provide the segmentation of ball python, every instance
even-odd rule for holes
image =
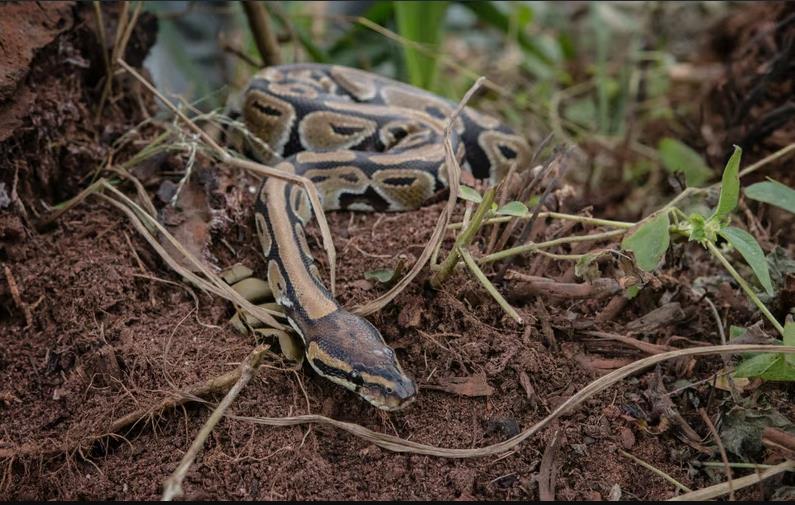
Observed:
[[[446,185],[443,126],[457,104],[420,89],[372,73],[336,65],[296,64],[268,67],[251,77],[238,108],[248,132],[241,149],[244,155],[287,172],[305,176],[315,184],[325,210],[402,211],[417,208]],[[302,187],[277,178],[266,178],[258,190],[254,212],[256,231],[266,261],[268,282],[277,303],[282,306],[290,324],[303,340],[306,360],[318,374],[351,390],[375,406],[385,410],[397,410],[409,404],[416,396],[417,386],[404,370],[378,330],[368,320],[345,311],[325,286],[308,246],[304,228],[311,216],[310,202]],[[498,182],[515,163],[518,169],[528,164],[530,149],[525,140],[495,118],[467,107],[456,120],[451,136],[462,167],[476,178]]]

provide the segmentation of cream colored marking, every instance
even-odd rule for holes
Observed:
[[[352,188],[356,188],[367,185],[369,181],[368,177],[359,167],[352,165],[348,165],[331,168],[313,169],[306,170],[303,175],[313,181],[316,178],[325,178],[325,180],[320,180],[314,184],[322,184],[331,179],[339,179]]]
[[[435,178],[430,174],[421,170],[411,169],[381,169],[373,175],[373,187],[387,200],[396,204],[396,208],[409,209],[419,208],[422,204],[434,194]],[[388,179],[411,179],[415,179],[409,184],[390,184]]]
[[[324,351],[317,342],[314,341],[309,343],[306,353],[307,357],[311,360],[318,358],[324,363],[333,368],[348,372],[352,371],[352,366],[348,363],[332,356]]]
[[[502,180],[506,175],[512,165],[517,163],[517,170],[519,170],[529,161],[529,152],[527,146],[521,137],[515,135],[511,135],[496,131],[483,131],[478,138],[478,143],[487,155],[490,163],[490,177],[491,181],[496,182]],[[500,144],[507,146],[518,154],[515,158],[511,159],[506,158],[499,149]]]
[[[368,384],[378,384],[383,386],[387,388],[395,389],[395,382],[387,379],[383,377],[365,372],[361,372],[360,374],[364,382]]]
[[[299,336],[304,345],[305,348],[306,346],[306,338],[301,330],[297,324],[292,318],[288,317],[287,318],[288,322],[295,331]]]
[[[277,303],[288,307],[292,307],[292,302],[285,296],[286,284],[284,276],[278,263],[275,259],[268,261],[268,282],[275,299]]]
[[[317,266],[313,263],[308,267],[310,272],[321,285],[323,284],[323,280],[319,270]]]
[[[285,277],[289,282],[295,294],[297,304],[302,307],[310,319],[316,320],[338,309],[337,304],[316,286],[300,256],[300,246],[297,242],[295,234],[287,212],[287,203],[285,199],[285,182],[271,177],[265,184],[268,197],[266,202],[270,223],[273,230],[273,238],[276,242]]]
[[[300,82],[285,83],[271,82],[269,88],[271,92],[281,96],[304,98],[308,100],[315,100],[318,96],[318,91],[313,87],[306,83]]]
[[[427,125],[429,129],[434,129],[441,134],[444,128],[444,120],[440,120],[431,116],[426,113],[419,110],[409,108],[393,107],[385,107],[384,105],[352,102],[341,102],[328,100],[325,104],[327,108],[345,112],[351,112],[373,116],[391,120],[403,118],[421,122]]]
[[[303,227],[300,223],[295,223],[294,230],[295,228],[295,235],[297,238],[300,247],[306,257],[312,260],[312,255]]]
[[[372,100],[375,97],[377,88],[373,76],[366,73],[343,67],[332,66],[330,70],[330,74],[338,83],[344,89],[359,100],[366,101]]]
[[[371,212],[375,211],[374,207],[366,202],[354,202],[349,204],[346,208],[347,210],[358,211]]]
[[[361,194],[365,192],[370,182],[366,174],[359,168],[355,166],[343,166],[326,169],[310,169],[305,172],[304,176],[312,180],[318,191],[323,196],[323,204],[325,209],[335,209],[339,208],[339,197],[341,192]]]
[[[353,369],[350,364],[331,356],[321,349],[317,342],[311,341],[306,348],[306,355],[310,364],[319,374],[336,383],[343,386],[352,391],[356,391],[357,386],[351,382],[343,378],[332,375],[327,375],[318,368],[313,361],[317,360],[322,362],[327,366],[350,373]]]
[[[300,164],[309,163],[340,162],[348,162],[356,160],[356,154],[354,151],[346,150],[338,150],[340,151],[322,152],[318,152],[302,151],[296,155],[296,159]]]
[[[412,150],[394,154],[384,153],[373,153],[369,160],[375,164],[382,165],[393,165],[411,163],[418,159],[430,162],[441,162],[444,158],[444,147],[440,144],[430,144]]]
[[[402,139],[397,140],[392,130],[402,129],[405,133],[404,137],[421,129],[422,125],[414,121],[408,121],[404,119],[396,119],[398,120],[393,120],[381,126],[379,130],[379,138],[387,150],[402,141]]]
[[[427,108],[436,108],[446,117],[452,114],[453,108],[443,100],[424,93],[412,90],[402,86],[395,85],[382,87],[381,94],[387,104],[391,106],[395,106],[419,110],[427,113]]]
[[[253,79],[263,79],[270,82],[276,82],[284,80],[285,76],[284,72],[274,67],[268,67],[258,71],[255,75]]]
[[[287,161],[283,161],[275,166],[274,168],[281,171],[292,174],[296,173],[295,172],[295,168],[293,164]],[[263,198],[263,202],[267,199]]]
[[[335,82],[326,75],[321,75],[318,77],[313,76],[313,73],[317,74],[321,73],[311,69],[302,69],[300,70],[291,70],[286,77],[308,84],[317,90],[329,94],[335,94],[338,87]],[[339,95],[339,98],[344,99],[349,99],[349,97]]]
[[[470,118],[474,122],[479,126],[485,129],[494,129],[500,126],[500,121],[493,117],[489,115],[484,114],[474,109],[468,107],[464,109],[464,114]]]
[[[263,215],[259,213],[255,213],[255,221],[257,233],[260,241],[264,256],[267,258],[270,256],[272,247],[272,239]]]
[[[400,148],[405,150],[412,149],[418,149],[423,146],[430,143],[432,139],[432,131],[428,130],[420,130],[410,134],[401,141]]]
[[[246,94],[243,109],[243,115],[246,126],[252,133],[269,145],[274,152],[281,155],[284,147],[289,139],[290,133],[296,118],[295,110],[290,104],[273,96],[256,89],[251,89]],[[279,115],[271,115],[263,112],[256,107],[264,107],[271,108],[279,112]]]
[[[309,150],[332,150],[346,149],[358,144],[375,133],[377,125],[374,121],[354,116],[326,111],[315,111],[305,116],[299,124],[298,129],[302,145]],[[334,126],[348,128],[359,130],[349,134],[334,132]]]
[[[311,219],[312,213],[310,201],[303,188],[293,184],[290,191],[290,200],[291,208],[297,217],[305,224]]]
[[[426,93],[414,91],[406,87],[398,85],[392,86],[384,86],[381,90],[381,94],[388,105],[417,110],[427,114],[435,120],[433,121],[444,123],[447,117],[451,116],[454,109],[452,106],[443,100]],[[464,122],[458,117],[455,124],[456,130],[459,134],[464,131]],[[428,108],[436,108],[444,115],[444,119],[432,115],[428,112]]]

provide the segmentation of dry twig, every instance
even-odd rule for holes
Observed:
[[[281,56],[278,43],[270,24],[270,17],[264,2],[259,1],[245,0],[242,3],[250,28],[251,32],[260,54],[263,60],[264,66],[279,65],[281,62]]]
[[[171,476],[165,481],[162,501],[170,501],[183,494],[182,482],[187,472],[215,426],[223,416],[225,412],[238,395],[256,373],[260,363],[269,346],[259,346],[253,350],[239,368],[238,373],[238,379],[218,406],[213,412],[195,438],[192,444]]]
[[[735,497],[732,483],[733,477],[727,454],[717,431],[712,421],[704,408],[699,408],[698,411],[701,417],[714,439],[719,450],[726,474],[727,478],[727,482],[729,489],[730,500],[734,501]]]

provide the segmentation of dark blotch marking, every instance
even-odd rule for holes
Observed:
[[[429,106],[424,110],[430,115],[438,119],[446,119],[447,117],[445,114],[439,107],[435,106]]]
[[[512,159],[516,158],[518,152],[508,146],[503,144],[498,144],[498,148],[502,154],[506,159]]]
[[[381,183],[394,186],[411,186],[417,179],[413,177],[394,177],[392,178],[383,179]]]
[[[269,116],[278,117],[282,115],[281,111],[278,110],[269,105],[265,104],[264,105],[258,101],[254,101],[252,105],[256,109],[262,113]]]
[[[389,203],[371,187],[369,186],[363,194],[347,193],[341,193],[339,197],[340,205],[341,209],[347,209],[350,205],[358,202],[367,204],[377,211],[386,211],[389,207]]]
[[[365,129],[363,127],[349,126],[343,126],[331,124],[331,128],[334,133],[339,135],[346,136],[351,136],[361,132]]]
[[[348,373],[328,365],[322,361],[318,359],[313,359],[312,362],[315,367],[324,375],[333,376],[347,379]]]
[[[354,184],[359,182],[359,178],[354,174],[344,174],[340,175],[340,178],[346,181]]]
[[[359,387],[364,384],[363,378],[357,374],[355,375],[346,371],[340,370],[328,365],[319,359],[313,359],[312,364],[325,375],[343,378]]]
[[[391,134],[395,141],[396,142],[397,142],[404,138],[408,133],[406,129],[402,127],[396,127],[389,130]]]

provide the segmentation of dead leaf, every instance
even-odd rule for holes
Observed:
[[[366,291],[372,289],[374,284],[370,281],[365,279],[358,279],[360,280],[353,281],[351,284],[352,286]]]
[[[483,374],[476,374],[468,377],[452,377],[444,379],[440,379],[438,385],[426,385],[425,388],[443,391],[462,396],[472,397],[489,396],[494,393],[494,388],[489,385],[486,381],[486,376]]]
[[[723,369],[718,372],[714,385],[714,387],[720,390],[730,392],[732,391],[731,385],[729,379],[731,374],[725,370],[727,369]],[[736,391],[743,392],[751,383],[750,379],[746,378],[741,378],[731,377]]]
[[[539,471],[538,479],[539,489],[539,501],[555,501],[555,488],[557,469],[556,459],[558,454],[559,438],[559,432],[555,431],[552,439],[546,448],[543,454]]]
[[[527,373],[522,370],[518,370],[519,380],[526,394],[527,398],[530,403],[532,408],[536,408],[538,404],[538,398],[536,393]]]
[[[764,447],[762,445],[764,429],[769,428],[777,428],[789,431],[795,431],[795,425],[779,411],[771,407],[767,408],[760,407],[752,408],[746,408],[739,406],[735,406],[724,416],[720,432],[720,436],[727,451],[746,460],[755,460],[762,457]]]
[[[207,249],[210,239],[210,222],[212,218],[207,197],[201,186],[190,181],[184,185],[179,194],[176,208],[168,204],[161,210],[160,221],[183,247],[195,258],[208,264],[207,257]],[[195,273],[198,269],[185,259],[182,254],[171,245],[165,238],[161,237],[160,241],[164,248],[182,265]]]
[[[668,326],[675,322],[681,321],[686,315],[678,302],[670,302],[659,307],[653,310],[641,317],[626,324],[626,328],[633,332],[651,332],[659,328]]]

